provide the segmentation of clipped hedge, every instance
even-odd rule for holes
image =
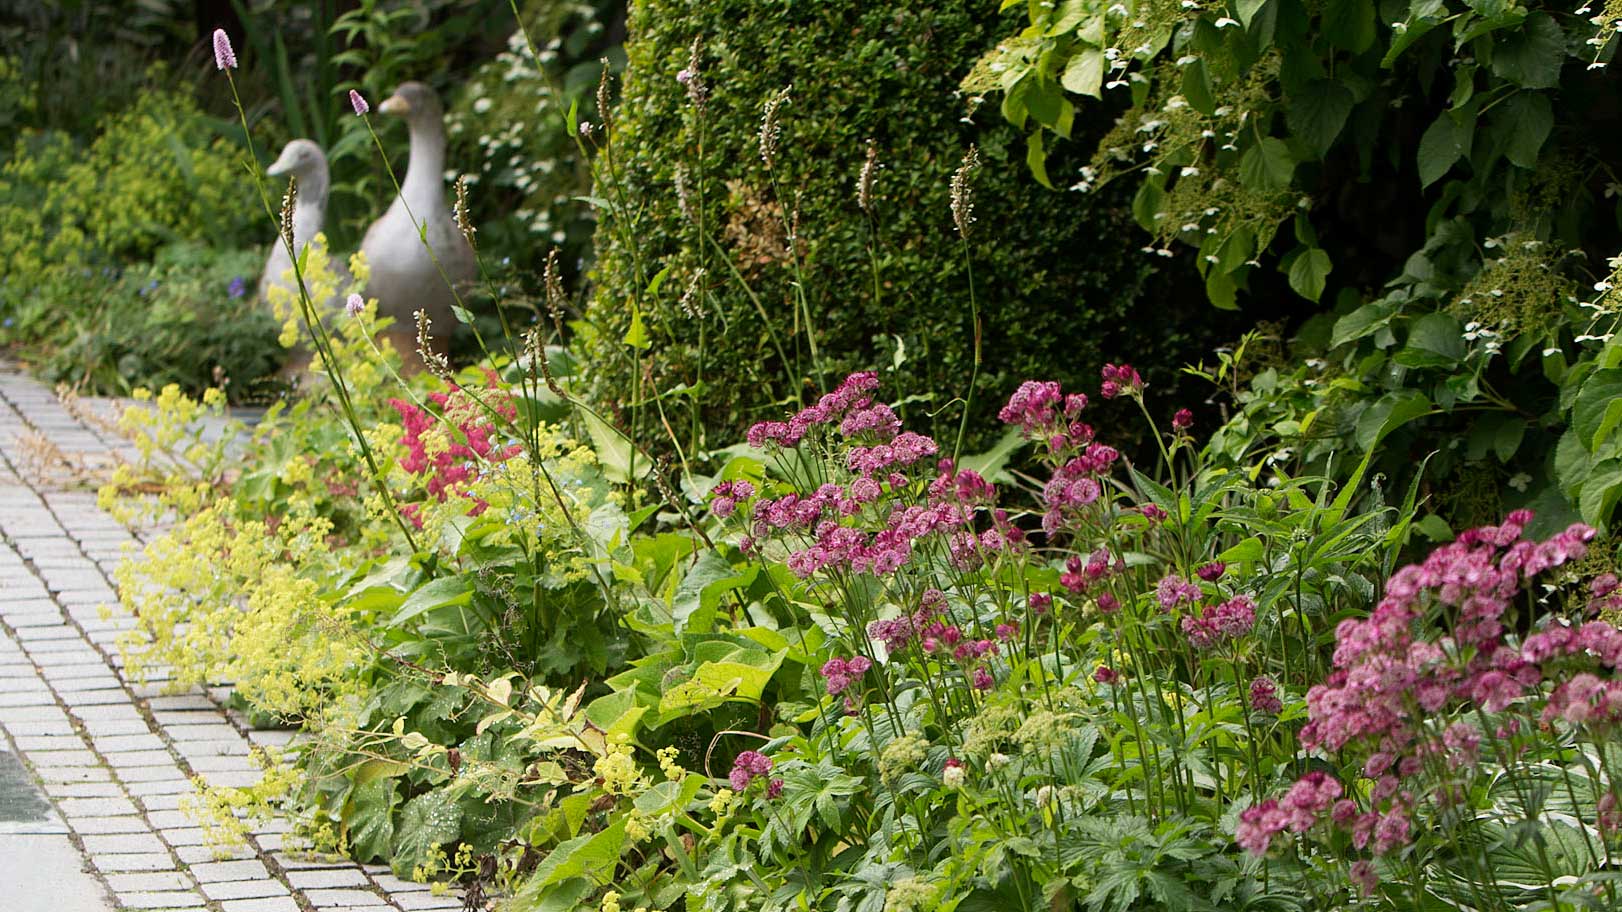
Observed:
[[[1009,25],[986,0],[944,0],[898,5],[842,0],[646,0],[633,5],[628,23],[627,65],[607,156],[599,156],[597,195],[608,211],[598,232],[597,286],[586,311],[584,342],[599,401],[627,413],[635,370],[648,371],[660,393],[694,387],[664,405],[671,423],[700,449],[817,391],[817,379],[803,363],[793,387],[761,314],[766,311],[786,349],[794,346],[794,274],[782,255],[782,221],[773,207],[797,208],[806,295],[828,379],[855,369],[895,369],[885,386],[910,398],[912,424],[954,429],[961,412],[947,403],[967,387],[972,349],[967,269],[949,207],[949,182],[970,143],[978,143],[984,164],[975,178],[976,221],[970,242],[986,358],[975,408],[982,419],[1019,379],[1034,376],[1095,385],[1101,361],[1127,359],[1163,381],[1174,378],[1174,361],[1212,345],[1210,310],[1194,295],[1148,294],[1154,269],[1121,196],[1056,192],[1042,187],[1025,172],[1026,138],[1001,124],[991,109],[970,120],[971,101],[955,91],[965,71]],[[792,99],[784,108],[775,183],[761,161],[758,138],[763,102],[791,83]],[[868,256],[869,225],[854,192],[871,138],[882,162],[875,189],[879,281]],[[709,241],[702,260],[697,229],[684,216],[675,186],[682,170],[692,206],[703,181],[702,222],[759,298],[759,308]],[[702,38],[701,72],[710,96],[699,118],[679,80],[695,37]],[[641,369],[625,340],[639,299],[648,345]],[[635,420],[643,440],[658,435],[652,408]],[[698,317],[680,301],[694,287],[702,308]],[[655,294],[636,294],[667,268]]]

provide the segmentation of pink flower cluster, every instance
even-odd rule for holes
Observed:
[[[1113,399],[1123,395],[1132,396],[1141,392],[1145,385],[1137,371],[1127,364],[1116,365],[1106,363],[1101,370],[1102,381],[1100,393],[1105,399]]]
[[[751,750],[746,750],[737,755],[729,775],[730,783],[735,792],[744,792],[755,780],[769,777],[774,765],[772,760],[759,752]]]
[[[1250,632],[1255,622],[1255,604],[1249,596],[1240,595],[1207,610],[1199,617],[1191,615],[1184,616],[1181,623],[1183,632],[1196,649],[1205,650],[1241,637]]]
[[[872,667],[871,661],[864,656],[857,655],[847,659],[835,657],[825,662],[819,670],[819,674],[825,679],[827,694],[832,695],[839,695],[860,678]]]
[[[735,511],[738,502],[752,497],[756,492],[754,485],[745,479],[718,483],[711,491],[711,511],[716,517],[725,518],[731,516]]]
[[[1438,760],[1452,770],[1476,764],[1484,733],[1464,720],[1438,726],[1435,720],[1458,714],[1497,713],[1556,679],[1547,673],[1575,660],[1615,669],[1622,660],[1622,631],[1599,621],[1575,626],[1553,621],[1515,647],[1506,621],[1524,584],[1542,572],[1583,555],[1595,531],[1578,523],[1542,543],[1522,539],[1531,513],[1516,510],[1502,524],[1466,531],[1455,541],[1434,550],[1422,563],[1401,568],[1388,582],[1385,597],[1367,619],[1348,619],[1337,628],[1333,671],[1307,694],[1309,719],[1299,736],[1305,748],[1364,757],[1362,774],[1374,781],[1365,812],[1351,799],[1335,801],[1328,821],[1350,834],[1354,847],[1382,855],[1409,844],[1418,794],[1451,795],[1453,786],[1436,782],[1433,793],[1403,787]],[[1581,724],[1622,719],[1622,689],[1586,671],[1554,685],[1543,714],[1544,720]],[[1301,796],[1299,781],[1282,803],[1266,802],[1244,813],[1235,839],[1251,852],[1264,853],[1271,837],[1287,828],[1299,833],[1311,825],[1301,811],[1322,815],[1322,791],[1308,789],[1320,799],[1292,804],[1290,795]],[[1373,869],[1364,863],[1353,876],[1365,891],[1373,884]],[[1507,738],[1518,729],[1512,718],[1501,725],[1496,735]],[[1442,619],[1451,623],[1451,629],[1436,629]]]
[[[907,467],[934,456],[939,452],[938,444],[933,438],[908,431],[899,433],[889,443],[882,443],[869,447],[853,447],[847,452],[847,468],[871,479],[883,472],[893,473],[895,469]],[[900,487],[908,483],[904,475],[891,474],[890,479],[893,487]]]
[[[1313,771],[1300,778],[1281,799],[1268,799],[1243,811],[1236,829],[1235,840],[1241,847],[1260,856],[1267,851],[1272,839],[1286,830],[1299,834],[1309,831],[1344,792],[1340,782],[1321,771]]]
[[[1258,676],[1252,680],[1249,686],[1249,705],[1252,710],[1269,715],[1276,715],[1282,711],[1283,705],[1278,695],[1277,685],[1271,678],[1264,676]]]
[[[1051,381],[1032,381],[1023,382],[997,415],[1004,424],[1019,425],[1022,436],[1029,440],[1046,442],[1055,452],[1066,449],[1073,443],[1084,443],[1091,438],[1091,429],[1074,421],[1089,402],[1084,394],[1064,394],[1059,383]]]
[[[434,392],[427,397],[443,414],[437,415],[413,403],[392,398],[388,402],[400,416],[404,432],[399,442],[408,451],[398,462],[407,473],[426,479],[427,493],[442,503],[452,494],[473,500],[469,515],[480,516],[490,504],[467,492],[468,485],[479,473],[481,464],[504,462],[521,452],[521,445],[498,446],[496,439],[497,428],[484,409],[491,409],[500,417],[510,420],[517,414],[512,399],[499,392],[492,377],[484,404],[477,403],[457,386],[448,393]],[[430,456],[427,436],[441,421],[454,428],[448,445],[439,448]],[[420,525],[420,519],[412,512],[412,519]]]
[[[752,426],[747,433],[747,442],[754,448],[763,449],[770,445],[791,448],[798,445],[808,432],[818,426],[841,423],[848,413],[867,409],[872,403],[872,394],[878,387],[877,374],[869,371],[850,374],[834,391],[822,396],[816,404],[803,409],[786,422],[776,421],[761,422]],[[879,432],[884,425],[883,414],[871,415],[856,422],[860,428],[854,433]],[[894,415],[885,408],[892,420]]]
[[[1156,597],[1163,611],[1169,611],[1182,603],[1196,604],[1203,595],[1198,586],[1176,574],[1168,574],[1159,581],[1156,590]]]

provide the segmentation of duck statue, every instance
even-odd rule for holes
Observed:
[[[443,354],[454,326],[452,309],[459,295],[471,289],[478,273],[474,252],[457,225],[447,204],[444,174],[446,139],[443,108],[435,91],[421,82],[406,82],[377,107],[381,113],[405,119],[409,132],[409,161],[400,190],[389,209],[365,233],[361,247],[371,271],[365,296],[377,299],[379,313],[394,319],[388,335],[398,351],[410,361],[416,350],[415,312],[424,310],[430,322],[436,350]]]

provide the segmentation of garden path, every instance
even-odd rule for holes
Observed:
[[[391,876],[387,868],[288,853],[280,822],[255,828],[246,846],[221,853],[204,844],[204,831],[178,809],[198,778],[216,786],[251,784],[260,774],[248,757],[251,744],[286,744],[292,732],[253,730],[241,715],[222,708],[228,687],[168,694],[160,681],[136,684],[125,677],[115,641],[134,622],[118,613],[104,615],[103,606],[116,606],[111,571],[140,537],[97,508],[93,480],[117,455],[123,443],[77,408],[71,411],[42,385],[0,361],[0,907],[9,912],[125,912],[129,910],[176,910],[180,912],[372,912],[459,909],[463,902]]]

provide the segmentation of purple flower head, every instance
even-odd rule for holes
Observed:
[[[1113,669],[1108,666],[1100,665],[1095,671],[1093,675],[1094,682],[1105,685],[1113,684],[1119,680],[1119,674]]]
[[[1226,566],[1222,561],[1214,561],[1201,566],[1196,571],[1196,575],[1201,579],[1207,582],[1214,582],[1225,574]]]
[[[1033,612],[1037,614],[1042,614],[1047,612],[1051,608],[1052,602],[1052,595],[1044,593],[1032,593],[1028,598],[1028,603]]]
[[[780,778],[773,778],[768,783],[766,790],[766,797],[770,800],[776,800],[781,796],[784,786],[784,780]]]
[[[238,67],[237,59],[228,36],[224,29],[216,29],[213,33],[212,40],[215,59],[218,71]]]
[[[1281,699],[1277,695],[1277,686],[1271,679],[1265,676],[1260,676],[1253,679],[1249,687],[1249,704],[1252,710],[1269,715],[1276,715],[1281,712],[1283,707]]]
[[[677,72],[676,79],[680,85],[686,86],[690,84],[696,75],[692,70],[685,68]]]
[[[994,681],[990,673],[983,667],[977,667],[973,674],[973,686],[976,690],[985,691],[989,690],[994,686]]]
[[[357,293],[353,293],[348,296],[346,303],[346,311],[351,316],[357,316],[364,310],[365,304],[364,299]]]
[[[864,656],[858,655],[847,660],[837,657],[829,659],[819,670],[819,674],[826,680],[826,690],[829,695],[838,695],[868,671],[871,667],[871,661]]]
[[[370,106],[366,99],[356,89],[351,89],[348,94],[349,100],[356,116],[366,115],[370,110]]]
[[[1197,602],[1201,596],[1200,588],[1175,574],[1170,574],[1160,580],[1157,586],[1156,597],[1163,610],[1169,611],[1179,604]]]
[[[729,776],[734,791],[741,792],[745,790],[756,780],[769,776],[773,767],[773,760],[756,751],[746,749],[737,756]]]
[[[232,279],[228,286],[228,296],[233,299],[237,299],[243,297],[245,293],[245,278],[238,276]]]
[[[1193,415],[1192,411],[1186,408],[1181,408],[1173,416],[1171,424],[1173,429],[1180,432],[1188,430],[1193,425]]]

